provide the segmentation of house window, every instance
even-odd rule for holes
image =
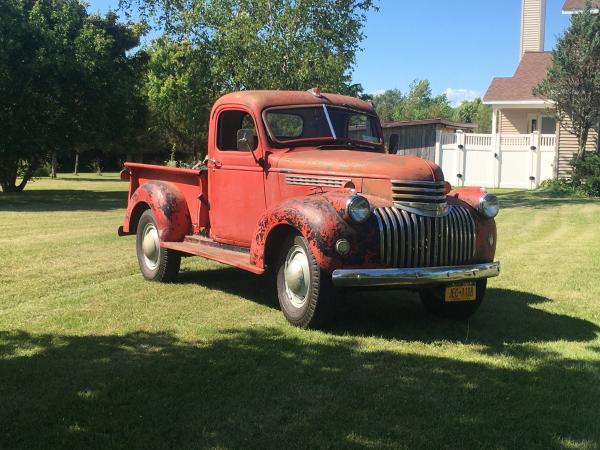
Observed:
[[[532,117],[534,118],[531,118],[529,126],[529,133],[530,133],[538,131],[538,118],[536,117]]]
[[[541,134],[555,134],[556,132],[556,125],[557,127],[556,119],[552,117],[546,116],[542,118]]]

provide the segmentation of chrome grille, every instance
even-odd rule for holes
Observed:
[[[422,181],[400,180],[391,180],[392,186],[392,197],[395,204],[413,212],[418,212],[430,216],[444,216],[447,212],[445,185],[445,181]]]
[[[447,215],[440,217],[428,217],[395,207],[378,208],[374,210],[380,232],[380,239],[381,261],[390,267],[433,267],[468,264],[472,259],[475,251],[475,222],[467,207],[457,206],[450,206]]]

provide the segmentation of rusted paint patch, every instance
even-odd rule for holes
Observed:
[[[336,194],[327,193],[306,197],[301,197],[289,200],[277,207],[266,212],[259,221],[256,233],[251,246],[251,262],[260,267],[264,267],[265,259],[265,251],[270,232],[277,226],[283,224],[291,226],[306,238],[321,268],[329,273],[338,268],[359,266],[366,267],[378,267],[378,230],[374,216],[364,224],[355,224],[347,222],[335,205],[341,202],[341,198],[335,198]],[[352,249],[349,254],[342,257],[335,250],[335,244],[341,237],[349,240]],[[342,198],[347,199],[348,195],[339,194]]]
[[[129,232],[135,231],[130,229],[131,225],[131,215],[136,206],[142,203],[147,203],[152,211],[158,227],[160,239],[164,242],[171,241],[179,241],[183,240],[184,236],[191,233],[191,220],[185,198],[175,184],[167,182],[157,181],[151,181],[144,184],[137,189],[132,196],[129,202],[127,211],[125,216],[124,231]]]

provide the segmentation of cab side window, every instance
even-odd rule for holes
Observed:
[[[237,138],[238,130],[243,129],[249,129],[253,130],[256,136],[256,130],[254,122],[251,116],[246,111],[229,110],[220,113],[218,121],[217,136],[217,146],[220,151],[238,151],[237,146]]]

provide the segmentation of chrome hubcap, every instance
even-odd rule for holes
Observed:
[[[289,251],[286,258],[284,269],[285,286],[287,295],[295,308],[300,308],[307,302],[310,283],[310,273],[308,257],[303,248],[295,244]]]
[[[158,265],[159,261],[160,241],[158,232],[156,228],[152,223],[148,223],[144,228],[143,233],[142,248],[145,264],[149,269],[154,270]]]

